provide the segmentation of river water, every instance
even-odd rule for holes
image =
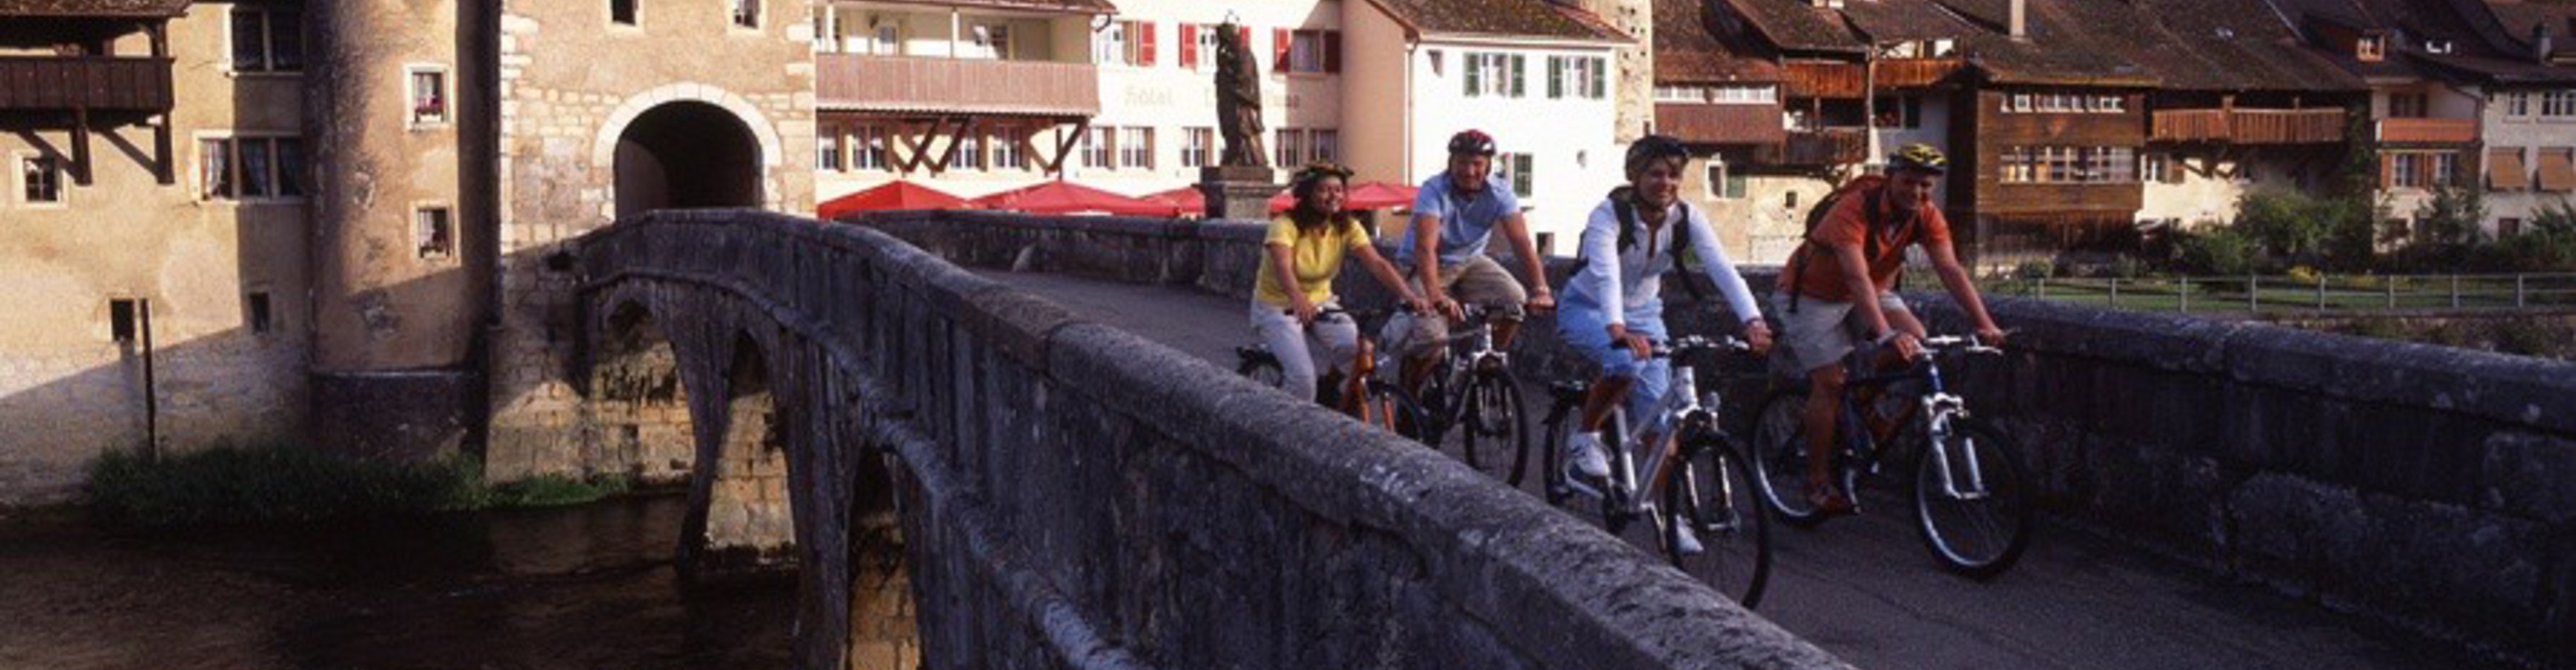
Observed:
[[[736,580],[684,589],[671,561],[686,503],[678,496],[649,496],[557,509],[500,511],[391,522],[148,534],[110,529],[77,520],[0,520],[0,669],[259,668],[517,669],[522,668],[778,668],[787,666],[795,597],[792,576]]]

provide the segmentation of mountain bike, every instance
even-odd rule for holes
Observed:
[[[1844,490],[1858,502],[1858,486],[1865,477],[1876,477],[1899,449],[1911,448],[1914,457],[1911,481],[1904,484],[1914,503],[1914,522],[1932,555],[1947,569],[1975,579],[1989,578],[2011,567],[2028,544],[2032,511],[2024,477],[2016,458],[2019,450],[2005,433],[1971,415],[1963,398],[1948,391],[1935,352],[1962,351],[1974,355],[1999,355],[2001,350],[1980,345],[1967,337],[1945,336],[1924,339],[1925,352],[1897,371],[1851,378],[1845,385],[1838,411],[1834,466]],[[1756,422],[1753,456],[1761,498],[1786,524],[1812,528],[1824,518],[1803,496],[1808,450],[1802,419],[1809,392],[1802,380],[1782,386],[1767,399]],[[1874,427],[1863,412],[1875,412],[1885,420]],[[1870,405],[1895,406],[1893,413]],[[1864,404],[1864,395],[1881,396]]]
[[[1509,368],[1509,354],[1494,347],[1489,311],[1473,305],[1465,307],[1464,316],[1469,328],[1438,343],[1447,353],[1430,371],[1416,396],[1427,422],[1422,431],[1424,442],[1439,448],[1453,429],[1457,431],[1461,457],[1471,468],[1483,471],[1483,450],[1490,447],[1500,453],[1520,453],[1527,440],[1523,418],[1526,414],[1519,384]],[[1516,460],[1508,482],[1517,487],[1522,477],[1522,462]],[[1440,318],[1432,314],[1422,318]]]
[[[1545,439],[1536,449],[1542,454],[1547,502],[1560,506],[1577,497],[1595,500],[1606,528],[1617,535],[1632,521],[1642,518],[1653,524],[1659,547],[1674,566],[1705,580],[1749,609],[1759,605],[1772,564],[1767,519],[1753,498],[1749,465],[1720,421],[1721,398],[1715,390],[1701,392],[1692,366],[1683,364],[1685,356],[1745,350],[1749,347],[1740,340],[1684,336],[1654,347],[1653,356],[1673,359],[1665,407],[1633,425],[1624,408],[1614,408],[1601,429],[1602,447],[1611,462],[1610,476],[1597,483],[1568,475],[1560,461],[1562,445],[1577,426],[1589,383],[1560,381],[1549,386],[1553,402],[1545,419]],[[1695,533],[1706,549],[1697,556],[1685,555],[1677,545],[1679,533]],[[1659,502],[1645,501],[1645,489],[1662,480]],[[1666,459],[1663,447],[1666,439],[1675,441],[1675,452]],[[1650,460],[1641,478],[1636,461],[1641,458]],[[1515,461],[1526,460],[1528,444]]]
[[[1394,365],[1393,356],[1380,353],[1362,328],[1350,374],[1337,384],[1322,383],[1330,377],[1318,380],[1318,404],[1333,408],[1359,420],[1411,439],[1423,440],[1423,428],[1428,421],[1416,401],[1396,383],[1382,379],[1375,373],[1379,367]],[[1236,348],[1239,374],[1274,388],[1284,387],[1284,370],[1275,353],[1257,341],[1253,345]],[[1358,319],[1378,317],[1382,312],[1353,312],[1335,307],[1322,310],[1317,320],[1334,317]]]

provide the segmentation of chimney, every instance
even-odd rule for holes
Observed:
[[[2027,0],[2011,0],[2009,7],[2008,30],[2009,37],[2016,39],[2025,39],[2027,35]]]
[[[2535,61],[2542,63],[2548,63],[2554,50],[2554,41],[2549,26],[2545,23],[2536,23],[2533,29],[2532,39]]]

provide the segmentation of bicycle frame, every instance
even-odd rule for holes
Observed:
[[[1629,426],[1613,459],[1612,481],[1604,483],[1627,497],[1618,505],[1621,512],[1632,515],[1641,514],[1651,508],[1640,483],[1663,480],[1665,471],[1694,454],[1680,452],[1689,448],[1687,440],[1668,455],[1662,447],[1664,439],[1678,439],[1684,434],[1699,430],[1720,438],[1724,434],[1718,418],[1719,395],[1712,391],[1703,395],[1698,389],[1695,368],[1676,362],[1669,366],[1670,382],[1664,407]],[[1569,492],[1596,499],[1608,497],[1611,493],[1578,479],[1569,477],[1563,479]],[[1654,459],[1642,479],[1637,477],[1634,454],[1640,447],[1650,449]],[[1677,360],[1682,353],[1693,350],[1715,350],[1715,345],[1692,345],[1667,355]],[[1656,438],[1650,445],[1645,438],[1650,435]],[[1665,480],[1664,486],[1680,485]]]
[[[1917,413],[1907,419],[1922,418],[1928,445],[1935,448],[1932,454],[1944,493],[1954,499],[1975,500],[1987,497],[1990,493],[1984,480],[1984,470],[1974,450],[1963,450],[1965,488],[1961,487],[1961,476],[1948,451],[1936,447],[1948,443],[1954,419],[1967,413],[1964,398],[1947,391],[1942,371],[1929,351],[1901,372],[1856,378],[1847,382],[1838,403],[1837,430],[1844,444],[1855,456],[1854,468],[1865,467],[1871,472],[1876,472],[1886,452],[1868,430],[1855,394],[1862,388],[1878,388],[1883,392],[1891,391],[1896,383],[1917,380],[1925,382],[1924,390],[1916,395]]]

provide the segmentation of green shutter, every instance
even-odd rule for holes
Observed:
[[[1595,99],[1602,99],[1606,97],[1606,80],[1609,74],[1606,60],[1598,58],[1592,59],[1594,66],[1593,70],[1594,74],[1590,81],[1591,97]]]
[[[1547,91],[1549,99],[1558,99],[1563,97],[1565,88],[1564,83],[1567,62],[1561,57],[1549,57],[1547,61],[1549,79]]]
[[[1481,54],[1469,52],[1461,54],[1464,73],[1465,93],[1466,97],[1475,97],[1480,93],[1479,86],[1481,82]]]
[[[1724,197],[1730,199],[1745,199],[1748,183],[1748,177],[1736,175],[1730,173],[1726,176],[1724,186]]]
[[[1509,59],[1509,65],[1507,75],[1509,79],[1509,96],[1516,98],[1525,97],[1525,57],[1520,55],[1511,55]]]

